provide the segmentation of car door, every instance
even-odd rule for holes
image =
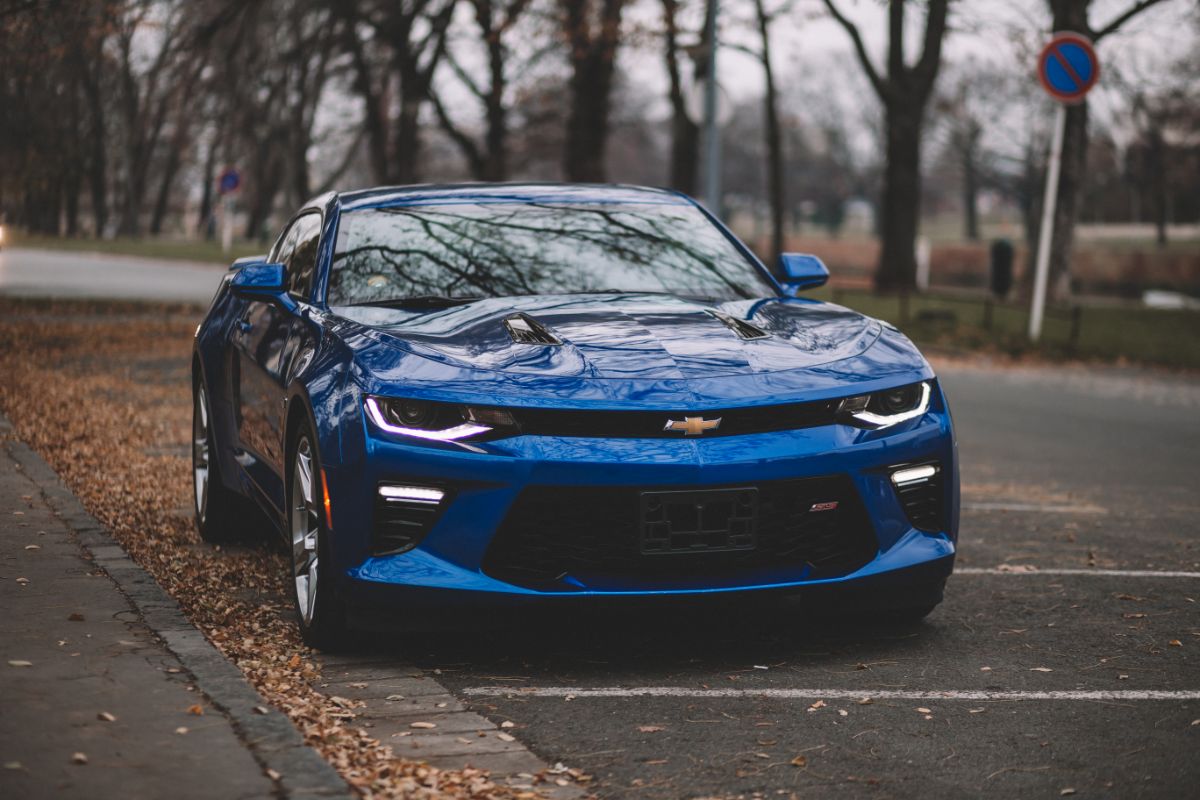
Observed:
[[[286,386],[291,362],[296,352],[296,331],[299,321],[296,313],[277,302],[253,300],[248,302],[236,326],[234,341],[238,364],[237,396],[239,435],[243,451],[241,461],[248,474],[267,502],[279,511],[284,506],[284,483],[283,416]],[[300,215],[293,221],[273,257],[287,268],[288,294],[299,304],[308,304],[321,225],[320,214],[313,212]]]

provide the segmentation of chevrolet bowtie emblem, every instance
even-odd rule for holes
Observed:
[[[698,436],[709,430],[715,430],[720,426],[721,418],[707,420],[702,417],[693,417],[689,416],[681,420],[668,420],[663,431],[682,431],[685,436]]]

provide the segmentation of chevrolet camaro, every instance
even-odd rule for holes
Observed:
[[[848,594],[879,618],[919,620],[939,603],[955,556],[958,515],[958,457],[947,400],[929,363],[895,326],[801,294],[829,278],[823,263],[808,254],[784,254],[774,273],[709,212],[681,194],[637,187],[528,184],[402,187],[324,194],[293,216],[266,256],[239,260],[226,274],[195,337],[193,362],[195,518],[205,541],[228,541],[265,516],[286,542],[298,625],[307,644],[335,648],[350,630],[400,627],[445,609],[479,617],[502,609],[705,598],[720,603],[808,593],[830,609]]]

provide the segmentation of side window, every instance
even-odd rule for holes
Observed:
[[[313,213],[300,217],[292,227],[296,234],[293,250],[286,255],[288,292],[300,300],[308,301],[311,293],[317,257],[317,253],[321,229],[321,215]]]
[[[282,263],[286,265],[294,249],[299,227],[298,223],[293,223],[277,243],[275,247],[268,257],[269,263]]]

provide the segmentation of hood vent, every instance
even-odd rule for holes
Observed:
[[[771,335],[749,322],[719,311],[709,309],[708,313],[723,323],[734,332],[743,340],[753,340],[767,338]]]
[[[536,320],[524,314],[516,314],[505,319],[504,324],[512,339],[517,343],[535,345],[561,345],[562,341]]]

